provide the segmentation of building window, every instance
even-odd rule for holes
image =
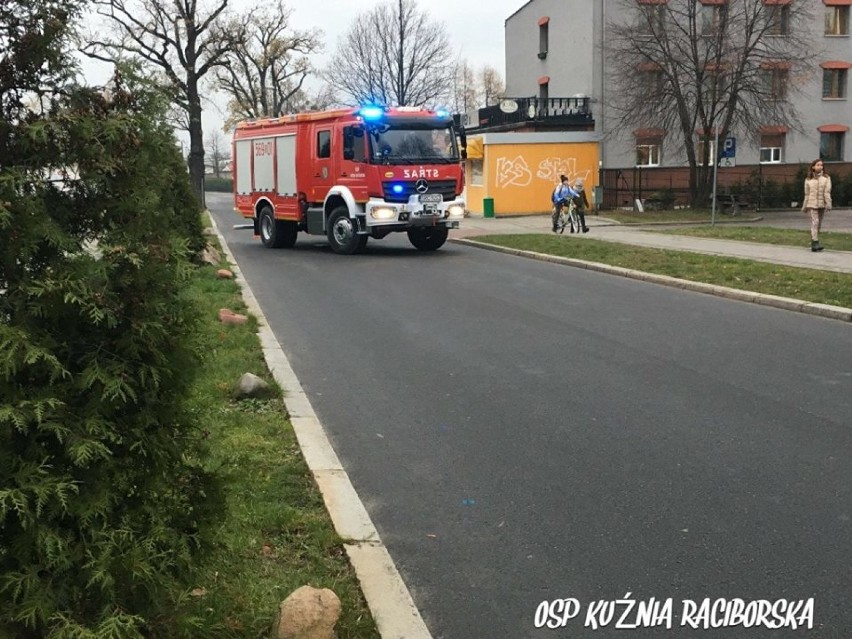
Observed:
[[[762,147],[760,149],[760,164],[780,164],[782,161],[782,147]]]
[[[666,76],[662,67],[659,63],[646,61],[639,63],[635,66],[636,76],[640,81],[643,92],[646,98],[657,97],[661,96],[665,92],[666,86]]]
[[[484,184],[483,175],[484,163],[482,158],[470,159],[471,186],[481,186]]]
[[[785,144],[785,134],[773,133],[775,134],[761,134],[760,143],[759,160],[761,164],[778,164],[783,162],[783,152]]]
[[[827,6],[825,17],[825,35],[832,36],[849,36],[849,25],[850,7],[848,6]]]
[[[701,8],[701,30],[703,35],[714,35],[724,28],[724,24],[727,16],[727,4],[704,4]]]
[[[828,68],[823,70],[823,98],[834,99],[842,99],[846,97],[847,74],[847,69],[838,69]]]
[[[639,72],[643,80],[643,84],[646,96],[653,97],[659,97],[664,93],[666,80],[663,71],[659,69],[640,69]]]
[[[542,103],[542,108],[547,109],[548,105],[547,102],[549,98],[549,82],[544,82],[539,85],[539,98]]]
[[[784,5],[776,4],[774,5],[766,5],[767,29],[767,34],[775,36],[789,35],[789,27],[790,5]]]
[[[539,51],[538,55],[539,59],[545,59],[547,55],[549,47],[549,21],[539,21]]]
[[[766,94],[770,99],[781,101],[786,100],[787,94],[789,75],[789,70],[780,68],[769,68],[763,70],[762,75]]]
[[[720,68],[707,68],[704,74],[701,87],[703,96],[707,104],[712,104],[719,100],[724,94],[727,87],[728,79],[725,70]]]
[[[713,163],[717,161],[718,157],[715,150],[716,146],[715,139],[711,139],[707,140],[703,139],[699,139],[696,148],[696,161],[698,166],[705,166],[705,147],[708,152],[707,158],[708,158],[706,166],[713,166]]]
[[[665,4],[643,4],[639,6],[636,27],[637,31],[640,35],[649,36],[659,35],[665,32],[667,8]]]
[[[660,166],[661,152],[661,144],[657,142],[655,143],[645,143],[636,145],[636,166],[643,167],[655,167]]]
[[[821,133],[820,144],[820,159],[827,161],[843,161],[843,150],[845,133],[839,132]]]

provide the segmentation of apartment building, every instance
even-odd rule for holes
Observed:
[[[667,143],[667,132],[654,128],[653,123],[615,132],[614,88],[606,46],[615,23],[631,20],[630,11],[648,10],[648,5],[663,5],[684,0],[529,0],[505,21],[506,96],[549,98],[587,96],[595,128],[601,139],[600,170],[613,169],[628,170],[684,167],[687,163],[682,144]],[[733,131],[729,134],[736,139],[735,153],[727,162],[739,166],[768,167],[797,166],[821,156],[827,162],[852,162],[850,130],[852,123],[852,102],[849,95],[849,77],[852,66],[852,40],[850,35],[852,0],[764,0],[766,19],[772,21],[771,37],[784,37],[793,32],[806,35],[816,59],[796,78],[798,90],[789,95],[801,118],[798,129],[779,122],[767,123],[757,131]],[[728,3],[735,3],[740,0],[695,0],[701,18],[710,28]],[[784,92],[787,80],[784,64],[766,70],[777,91]],[[793,20],[793,3],[807,2],[807,20]]]

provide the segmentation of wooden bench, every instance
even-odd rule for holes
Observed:
[[[716,199],[717,208],[721,210],[724,213],[728,213],[733,216],[740,215],[742,209],[751,208],[751,204],[739,196],[732,194],[717,194]]]

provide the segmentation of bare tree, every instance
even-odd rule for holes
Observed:
[[[291,11],[280,0],[268,9],[254,9],[243,16],[234,19],[227,27],[235,44],[225,55],[226,64],[216,70],[216,86],[230,98],[228,120],[278,116],[288,111],[289,104],[301,91],[303,83],[312,69],[307,55],[322,49],[320,31],[316,29],[304,31],[291,29],[290,22]]]
[[[300,88],[292,92],[284,90],[290,94],[281,106],[279,114],[288,114],[309,111],[316,111],[326,109],[336,105],[341,105],[330,87],[325,86],[315,91],[310,91]],[[247,119],[241,106],[233,97],[227,104],[222,130],[227,133],[231,132],[239,121]]]
[[[340,43],[330,65],[324,73],[325,79],[336,91],[357,103],[370,102],[387,105],[436,105],[451,99],[453,70],[450,54],[449,40],[443,23],[434,22],[418,8],[416,0],[388,0],[373,9],[359,15]]]
[[[485,65],[479,72],[479,80],[481,88],[481,93],[483,101],[483,106],[489,106],[497,103],[504,97],[505,91],[505,87],[502,79],[498,71],[489,65]]]
[[[214,129],[207,138],[207,154],[209,158],[209,166],[213,174],[217,179],[221,178],[224,165],[231,159],[228,143],[217,129]]]
[[[653,128],[665,132],[667,147],[684,149],[690,169],[690,193],[693,203],[705,203],[712,187],[712,163],[718,161],[718,149],[711,154],[712,141],[717,133],[722,140],[732,132],[756,136],[764,125],[782,125],[797,128],[801,119],[789,97],[802,88],[807,68],[813,59],[814,49],[805,32],[792,26],[806,23],[810,15],[809,2],[768,3],[763,0],[731,0],[726,3],[703,4],[690,0],[671,0],[666,3],[636,4],[634,0],[621,0],[623,7],[617,19],[608,25],[609,34],[606,52],[612,82],[617,87],[611,104],[616,114],[616,131],[622,132],[637,128]]]
[[[213,69],[223,64],[225,54],[234,44],[222,26],[229,0],[92,0],[98,14],[108,18],[114,30],[110,37],[102,38],[95,36],[82,50],[92,58],[113,62],[128,57],[137,60],[162,75],[167,83],[166,88],[169,99],[186,114],[186,124],[190,139],[189,168],[192,185],[200,199],[204,202],[203,183],[205,169],[202,118],[201,80]]]
[[[452,105],[455,113],[465,114],[480,106],[479,101],[480,92],[476,82],[474,71],[466,60],[461,60],[455,64],[455,70],[453,77],[454,82],[453,87]]]

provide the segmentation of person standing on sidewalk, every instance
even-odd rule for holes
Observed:
[[[589,208],[589,204],[583,184],[582,180],[578,178],[575,181],[573,189],[574,193],[573,200],[579,218],[580,228],[578,228],[578,233],[582,229],[583,234],[589,232],[589,228],[586,226],[585,215],[585,211]]]
[[[815,160],[811,165],[804,183],[804,194],[802,212],[809,213],[811,221],[811,250],[815,252],[821,251],[825,248],[819,244],[819,234],[825,212],[832,209],[831,190],[831,178],[824,173],[823,160]]]

